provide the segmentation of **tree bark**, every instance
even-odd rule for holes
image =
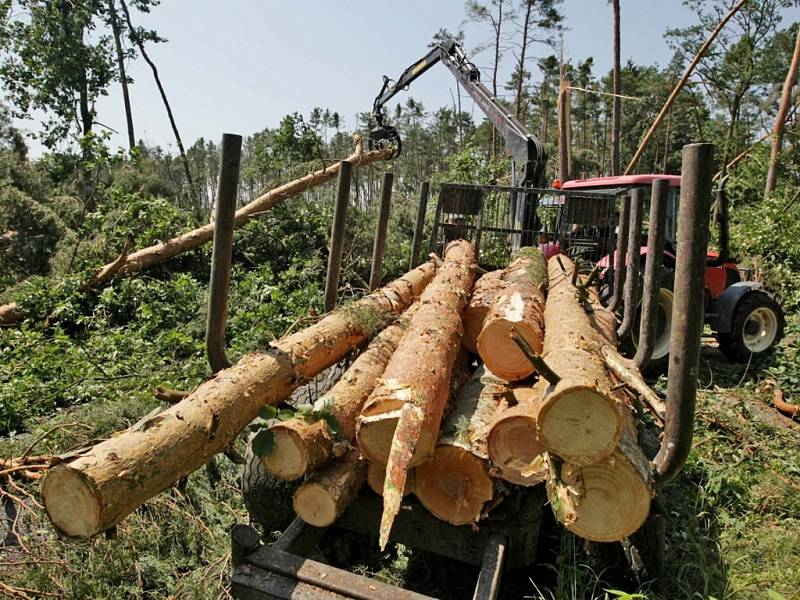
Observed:
[[[354,439],[356,422],[365,401],[378,382],[388,362],[407,330],[412,317],[418,307],[415,303],[393,324],[384,329],[359,356],[333,388],[315,403],[315,410],[329,411],[339,424],[341,440],[349,442]],[[285,480],[295,480],[328,462],[332,454],[335,437],[323,419],[310,423],[300,416],[274,425],[271,429],[275,437],[275,446],[272,451],[261,459],[266,470],[275,477]]]
[[[314,474],[298,488],[293,497],[293,506],[296,513],[304,522],[316,527],[326,527],[332,525],[338,517],[357,496],[366,479],[367,469],[367,462],[360,458],[357,450],[353,449],[340,459],[332,463]]]
[[[80,456],[67,458],[48,472],[41,487],[44,504],[54,525],[68,536],[88,538],[112,527],[143,503],[201,466],[210,458],[227,447],[256,416],[263,406],[278,404],[303,382],[335,363],[367,339],[384,318],[398,314],[413,302],[433,277],[434,265],[426,263],[385,287],[354,303],[332,313],[314,325],[271,344],[266,352],[247,355],[230,368],[221,371],[198,387],[184,400],[132,428],[90,448]]]
[[[619,0],[612,0],[613,20],[613,99],[611,141],[611,175],[615,176],[620,174],[621,166],[620,149],[621,107],[621,71],[620,48],[620,7]]]
[[[117,57],[118,69],[122,91],[126,120],[129,148],[132,151],[136,146],[131,106],[129,95],[128,82],[125,68],[123,51],[121,41],[119,21],[115,5],[115,0],[108,0],[109,18],[111,23]]]
[[[503,270],[497,270],[485,274],[477,280],[470,301],[465,310],[463,318],[464,332],[462,339],[462,346],[473,354],[478,355],[477,339],[483,327],[484,321],[499,293],[508,286],[503,279]]]
[[[415,494],[423,505],[438,518],[454,525],[474,524],[480,519],[484,505],[494,497],[494,484],[489,474],[486,438],[490,424],[499,410],[507,405],[508,388],[506,384],[487,370],[485,366],[481,366],[463,388],[454,405],[442,425],[440,438],[432,459],[415,468]]]
[[[137,251],[127,255],[125,261],[115,272],[121,274],[130,274],[167,260],[179,254],[196,248],[213,239],[214,224],[210,223],[171,239]],[[284,200],[302,193],[312,188],[323,184],[337,177],[339,166],[338,162],[330,167],[313,172],[268,191],[235,212],[234,227],[240,227]],[[363,153],[361,138],[356,136],[356,147],[354,153],[344,160],[352,162],[354,167],[366,165],[391,157],[391,150],[377,150]],[[0,306],[0,325],[10,325],[22,321],[24,317],[23,312],[15,302]],[[101,267],[100,272],[108,270],[116,261]]]
[[[782,145],[783,133],[784,128],[791,103],[792,90],[797,73],[800,60],[800,29],[798,29],[795,46],[789,70],[784,83],[779,109],[776,118],[773,130],[773,135],[769,167],[765,189],[765,199],[774,191],[777,181],[778,160]]]
[[[541,252],[535,248],[527,248],[520,251],[515,259],[503,272],[502,278],[508,286],[498,293],[484,321],[477,343],[479,354],[490,371],[499,377],[508,381],[518,381],[526,378],[537,371],[510,336],[513,329],[523,337],[536,354],[541,353],[544,336],[544,322],[543,315],[545,304],[544,291],[547,285],[547,267]]]
[[[525,15],[523,23],[522,40],[519,59],[518,60],[518,79],[516,83],[515,114],[517,119],[522,119],[522,93],[524,85],[524,77],[526,54],[528,42],[528,35],[530,24],[530,20],[533,4],[533,0],[527,0],[525,3]]]

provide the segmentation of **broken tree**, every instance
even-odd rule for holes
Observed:
[[[183,400],[160,413],[144,420],[140,424],[90,448],[78,456],[70,457],[49,470],[43,481],[42,494],[47,512],[55,526],[67,535],[86,538],[95,535],[116,524],[143,503],[201,466],[217,453],[225,449],[256,416],[263,406],[278,404],[302,383],[336,362],[366,340],[388,317],[399,314],[419,296],[434,276],[434,265],[426,263],[372,294],[330,314],[314,325],[271,344],[266,352],[248,355],[202,384]]]

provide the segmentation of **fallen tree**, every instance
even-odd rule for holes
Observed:
[[[367,471],[367,462],[361,459],[357,450],[353,449],[340,458],[317,471],[296,490],[293,499],[293,506],[296,513],[304,522],[316,527],[326,527],[332,525],[336,519],[355,498],[365,482]]]
[[[256,416],[263,406],[278,404],[302,383],[338,361],[380,328],[388,317],[398,315],[419,296],[434,276],[434,265],[426,263],[366,297],[330,314],[314,325],[271,344],[267,351],[248,355],[202,384],[183,400],[159,413],[145,419],[134,427],[88,449],[78,456],[70,456],[49,470],[42,483],[42,494],[47,512],[56,527],[69,536],[87,538],[110,528],[143,503],[201,466],[217,453],[225,449]]]
[[[498,295],[507,285],[502,276],[504,270],[497,270],[485,274],[477,280],[470,301],[465,310],[463,318],[464,331],[461,344],[472,354],[478,355],[477,339],[481,332],[485,319]]]
[[[125,255],[121,263],[119,258],[102,267],[81,289],[97,288],[116,274],[131,274],[203,245],[213,239],[214,226],[212,222],[168,240]],[[330,166],[313,172],[268,191],[235,212],[234,228],[241,227],[251,219],[268,210],[283,201],[334,179],[338,174],[340,163],[338,162]],[[355,135],[356,146],[354,152],[344,160],[352,163],[354,167],[363,166],[391,157],[392,149],[373,150],[364,153],[361,138]],[[10,325],[24,320],[24,311],[17,303],[13,302],[0,306],[0,325]]]
[[[394,323],[382,331],[359,356],[335,385],[315,403],[314,410],[320,412],[329,412],[339,425],[341,439],[348,442],[354,439],[357,419],[366,400],[375,387],[388,362],[407,330],[411,319],[419,304],[414,304]],[[319,419],[311,422],[301,417],[295,418],[272,425],[275,445],[271,452],[262,458],[262,463],[267,471],[274,476],[284,480],[295,480],[310,472],[328,461],[333,453],[334,435],[325,419]]]

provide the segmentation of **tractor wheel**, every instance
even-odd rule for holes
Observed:
[[[245,462],[242,475],[241,488],[243,499],[250,516],[251,521],[261,526],[265,532],[282,531],[291,523],[295,516],[292,501],[294,493],[301,483],[302,479],[290,482],[280,480],[268,474],[261,462],[259,457],[254,454],[248,444],[245,456]]]
[[[673,288],[674,282],[674,270],[666,268],[662,268],[661,286],[659,293],[657,314],[656,335],[653,345],[653,354],[644,369],[644,374],[650,376],[657,376],[666,372],[668,367],[670,348],[670,333],[672,321],[672,310],[674,298]],[[641,304],[637,311],[636,319],[630,335],[627,340],[621,340],[621,348],[627,356],[632,357],[637,350],[641,315]]]
[[[741,298],[735,309],[729,333],[719,333],[718,338],[720,350],[730,360],[735,362],[744,363],[754,359],[758,359],[770,352],[773,347],[779,342],[783,335],[785,324],[784,314],[779,304],[769,295],[760,291],[751,291]]]

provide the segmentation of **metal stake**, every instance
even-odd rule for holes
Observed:
[[[661,277],[665,239],[665,229],[669,183],[668,179],[656,179],[652,183],[648,241],[642,297],[642,307],[637,351],[633,359],[640,371],[646,366],[652,355],[656,332],[659,296],[661,285]]]
[[[206,327],[206,348],[208,361],[214,373],[230,366],[225,349],[225,331],[227,318],[229,282],[232,257],[233,235],[241,152],[242,136],[227,133],[223,135],[216,201],[207,322]]]
[[[704,315],[704,284],[709,228],[709,221],[714,145],[705,143],[688,145],[683,148],[681,193],[678,221],[674,302],[672,314],[671,347],[667,388],[667,410],[662,444],[654,462],[656,483],[667,483],[675,477],[682,467],[689,453],[692,441],[700,344]]]
[[[380,286],[382,265],[384,254],[387,230],[390,211],[393,177],[392,173],[388,172],[384,174],[381,199],[380,204],[373,250],[371,270],[369,284],[370,292],[376,289]]]
[[[423,181],[421,185],[415,224],[413,234],[411,256],[409,266],[409,270],[415,268],[419,263],[419,253],[421,245],[429,194],[429,182]]]
[[[626,259],[628,223],[630,212],[630,199],[628,195],[621,197],[621,206],[618,221],[618,226],[616,250],[613,275],[613,293],[608,305],[609,310],[616,312],[622,303],[623,291],[623,284],[625,279],[626,267]]]
[[[631,190],[630,217],[628,231],[627,258],[627,274],[624,285],[623,318],[617,333],[619,340],[630,334],[635,320],[638,302],[641,256],[641,235],[644,192],[642,188],[635,188]]]
[[[344,242],[344,234],[350,191],[350,186],[352,174],[352,163],[344,160],[340,162],[337,184],[337,193],[332,225],[330,246],[327,269],[325,296],[325,311],[329,312],[335,307],[337,298]]]

